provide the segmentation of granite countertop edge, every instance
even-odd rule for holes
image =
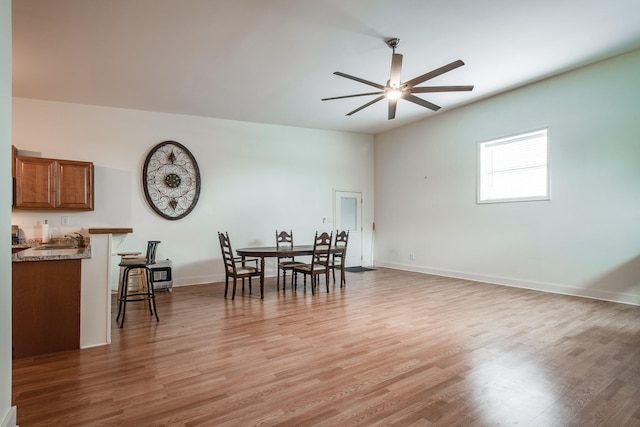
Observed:
[[[62,260],[85,259],[91,258],[91,247],[90,245],[86,247],[71,249],[46,249],[48,250],[37,249],[36,247],[28,249],[12,254],[12,262],[26,262],[41,261]]]

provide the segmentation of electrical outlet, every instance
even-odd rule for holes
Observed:
[[[69,225],[70,221],[70,220],[69,216],[61,216],[61,225]]]
[[[410,260],[415,260],[415,255],[412,251],[409,255]]]

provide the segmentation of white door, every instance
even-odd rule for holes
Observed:
[[[347,256],[345,262],[347,267],[358,266],[362,266],[362,192],[357,192],[335,191],[335,228],[340,231],[349,230],[349,237],[347,249]]]

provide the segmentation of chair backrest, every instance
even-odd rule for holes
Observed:
[[[347,246],[348,243],[349,231],[344,231],[338,232],[338,230],[336,230],[336,234],[335,239],[334,248],[342,248],[341,252],[334,254],[339,257],[347,255],[346,254]]]
[[[227,232],[223,233],[218,232],[222,255],[225,266],[225,270],[228,272],[235,273],[236,266],[234,262],[234,256],[229,237]]]
[[[287,231],[282,231],[278,232],[276,229],[276,245],[278,249],[282,246],[291,247],[293,246],[293,235],[292,231],[286,232]]]
[[[276,229],[276,245],[277,249],[284,247],[293,248],[293,234],[291,230],[289,232],[283,231],[278,232]],[[294,257],[289,256],[287,257],[278,257],[278,260],[285,259],[293,259]]]
[[[148,241],[148,243],[146,255],[146,260],[147,264],[155,264],[156,260],[156,253],[158,244],[162,242],[160,241]]]
[[[319,264],[328,265],[330,254],[333,233],[328,233],[324,232],[319,235],[317,231],[314,240],[314,246],[312,258],[312,264]]]

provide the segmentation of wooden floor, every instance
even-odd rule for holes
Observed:
[[[263,302],[255,289],[252,296],[239,294],[234,302],[223,298],[223,283],[176,288],[172,294],[161,292],[158,297],[160,324],[139,304],[130,304],[124,329],[113,329],[113,345],[13,361],[13,404],[17,406],[19,425],[92,426],[96,425],[139,426],[348,426],[352,425],[445,426],[640,426],[640,307],[598,301],[385,269],[348,274],[346,289],[336,287],[312,296],[309,291],[276,291],[274,279],[269,279]]]

